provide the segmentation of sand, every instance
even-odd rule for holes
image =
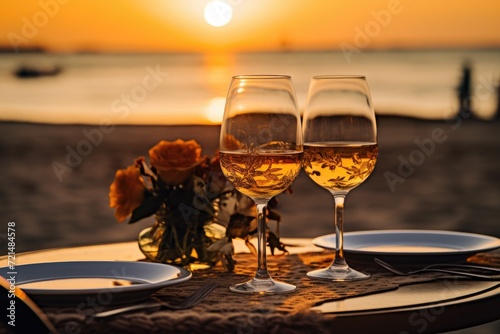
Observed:
[[[130,225],[116,222],[108,205],[108,191],[116,170],[131,165],[137,156],[146,155],[148,149],[160,140],[195,139],[202,145],[205,154],[213,154],[218,144],[219,127],[215,126],[119,126],[113,127],[85,125],[52,125],[0,122],[0,141],[2,186],[0,190],[0,214],[5,231],[0,231],[4,242],[7,222],[12,221],[16,223],[16,248],[18,252],[38,249],[130,240],[135,239],[138,233],[152,223],[152,218]],[[346,203],[346,231],[393,229],[434,229],[470,232],[500,236],[500,122],[486,122],[459,118],[448,122],[394,117],[380,117],[378,121],[380,154],[375,171],[367,181],[349,194]],[[333,232],[333,200],[329,193],[312,182],[302,172],[293,185],[294,195],[279,195],[279,210],[282,215],[281,235],[289,237],[313,237]],[[0,248],[0,255],[8,251]]]
[[[16,252],[50,248],[134,240],[140,231],[152,223],[152,218],[130,225],[116,222],[108,205],[108,191],[116,170],[127,166],[160,140],[195,139],[202,145],[206,154],[211,154],[217,149],[219,128],[214,126],[119,126],[111,128],[87,125],[50,125],[19,123],[0,123],[0,172],[2,183],[0,190],[0,217],[4,231],[0,231],[0,254],[7,254],[6,234],[8,222],[15,222],[16,236]],[[367,181],[350,193],[346,202],[346,231],[397,229],[432,229],[471,232],[500,237],[500,122],[485,122],[458,118],[449,122],[427,121],[394,117],[380,117],[378,121],[380,154],[375,171]],[[313,237],[333,232],[333,199],[327,191],[318,187],[303,172],[293,184],[294,195],[280,195],[279,210],[282,216],[281,235],[289,237]],[[498,333],[500,322],[495,322],[455,333]],[[86,155],[78,159],[71,150],[79,150]]]

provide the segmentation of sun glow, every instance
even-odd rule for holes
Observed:
[[[205,111],[206,116],[209,121],[216,124],[220,124],[222,121],[224,112],[225,104],[225,98],[223,97],[214,97],[210,102]]]
[[[217,1],[212,1],[207,4],[204,9],[204,17],[207,23],[212,26],[217,27],[221,27],[227,25],[231,21],[233,13],[232,8],[230,5],[224,2],[215,0]]]
[[[3,0],[2,4],[10,10],[0,11],[0,45],[7,49],[20,48],[41,48],[57,52],[226,52],[341,49],[344,43],[358,49],[417,48],[446,47],[496,47],[500,45],[498,13],[500,9],[500,1],[479,0],[472,6],[466,1],[460,2],[449,0],[437,1],[399,1],[377,0],[343,1],[323,1],[215,0],[183,1],[153,0],[122,0],[117,8],[114,1],[88,0],[84,1],[40,0]],[[330,18],[335,12],[335,20]]]

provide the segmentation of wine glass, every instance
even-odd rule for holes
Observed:
[[[266,258],[266,207],[269,200],[289,187],[301,170],[303,147],[300,114],[298,110],[294,88],[290,76],[282,75],[242,75],[233,77],[229,87],[220,134],[220,162],[223,173],[238,191],[248,196],[255,202],[257,209],[258,262],[255,277],[249,281],[231,286],[230,291],[245,293],[281,293],[294,290],[296,286],[273,280],[268,272]]]
[[[374,169],[378,153],[376,121],[368,85],[365,76],[341,76],[325,75],[312,77],[310,84],[303,121],[304,145],[304,157],[303,166],[306,173],[313,181],[330,192],[334,198],[334,217],[336,237],[336,248],[333,263],[327,268],[308,272],[307,276],[314,279],[326,279],[336,281],[348,281],[365,279],[370,276],[350,268],[345,260],[343,248],[344,200],[349,191],[356,187],[366,180]]]

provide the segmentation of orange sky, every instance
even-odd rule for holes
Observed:
[[[203,8],[209,0],[3,0],[0,15],[0,45],[19,48],[41,46],[52,51],[75,52],[87,50],[102,51],[159,51],[188,52],[231,51],[337,49],[344,47],[370,48],[413,47],[465,47],[500,46],[500,1],[484,0],[467,1],[461,0],[313,0],[225,0],[233,8],[233,20],[225,27],[211,27],[203,19]]]

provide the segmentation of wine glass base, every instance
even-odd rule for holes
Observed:
[[[271,279],[254,279],[243,283],[237,284],[230,286],[230,291],[239,293],[252,294],[277,294],[291,292],[295,290],[297,286],[286,283],[275,281]]]
[[[307,273],[307,276],[312,279],[318,279],[334,281],[354,281],[368,279],[371,275],[360,272],[349,267],[343,268],[336,268],[332,266],[328,268],[311,271]]]

